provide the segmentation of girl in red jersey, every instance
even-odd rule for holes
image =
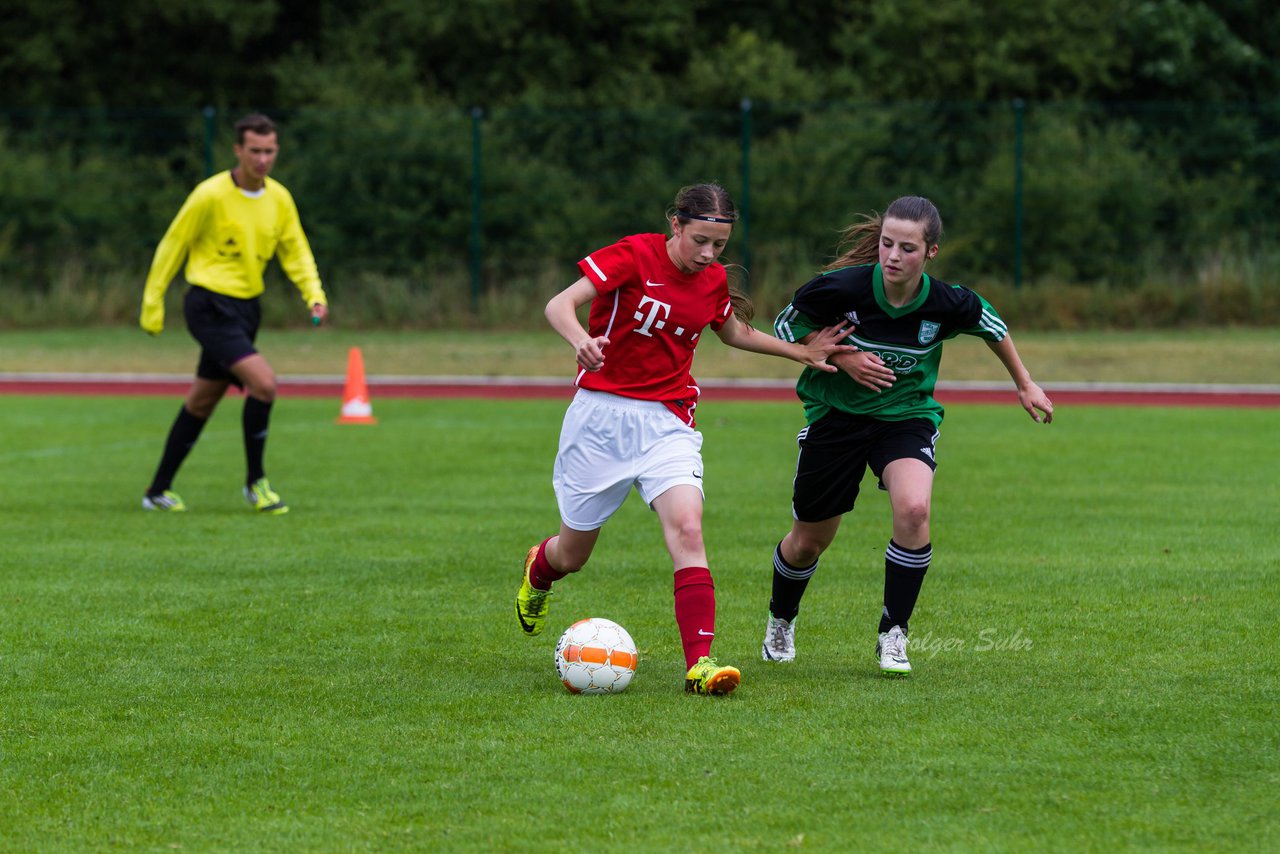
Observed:
[[[730,347],[785,357],[820,370],[833,371],[827,356],[855,349],[838,343],[852,327],[828,327],[804,344],[788,343],[751,327],[751,301],[728,286],[725,268],[717,262],[729,239],[737,213],[727,191],[714,183],[682,188],[668,217],[671,234],[634,234],[587,256],[578,264],[583,276],[547,303],[547,321],[577,352],[577,392],[564,420],[552,479],[562,520],[559,533],[529,550],[515,607],[522,630],[532,636],[543,631],[552,583],[586,565],[603,525],[622,504],[633,485],[658,516],[674,567],[675,613],[686,660],[685,690],[701,694],[728,694],[739,685],[738,669],[719,664],[709,654],[715,626],[715,595],[702,536],[702,435],[695,430],[694,413],[700,391],[689,372],[697,343],[708,326]],[[577,308],[591,302],[587,330],[577,319]]]

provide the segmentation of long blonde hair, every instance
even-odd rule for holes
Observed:
[[[905,196],[897,199],[881,214],[862,215],[861,220],[849,226],[842,232],[838,247],[838,257],[824,268],[825,272],[844,267],[876,263],[879,256],[879,242],[884,220],[893,218],[922,224],[924,241],[927,246],[934,246],[940,241],[943,230],[942,219],[935,205],[927,198],[916,196]]]

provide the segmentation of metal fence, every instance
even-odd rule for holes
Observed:
[[[328,283],[371,271],[428,286],[443,279],[464,281],[472,301],[487,290],[526,286],[551,269],[568,276],[577,257],[626,233],[663,230],[666,207],[680,185],[718,179],[736,199],[742,215],[727,257],[751,271],[750,282],[816,268],[834,253],[837,233],[860,213],[880,210],[900,194],[926,194],[938,204],[948,228],[937,275],[1029,285],[1044,281],[1126,286],[1178,269],[1189,270],[1227,247],[1244,252],[1270,241],[1280,200],[1280,105],[1210,104],[880,103],[781,105],[742,102],[736,109],[709,111],[675,109],[547,110],[478,107],[470,110],[303,108],[269,111],[281,124],[282,153],[275,175],[292,190]],[[144,265],[168,221],[196,181],[231,164],[231,126],[241,112],[206,109],[0,111],[0,276],[39,282],[68,257],[100,267]]]

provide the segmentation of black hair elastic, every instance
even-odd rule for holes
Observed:
[[[705,215],[697,215],[679,208],[676,212],[678,217],[686,219],[693,219],[716,223],[735,224],[735,219],[727,218]]]

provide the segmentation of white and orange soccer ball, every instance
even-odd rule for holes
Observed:
[[[634,675],[638,661],[637,648],[629,633],[615,622],[602,618],[587,618],[574,623],[560,637],[555,650],[555,663],[558,676],[569,691],[576,694],[597,694],[620,693],[629,685]]]

